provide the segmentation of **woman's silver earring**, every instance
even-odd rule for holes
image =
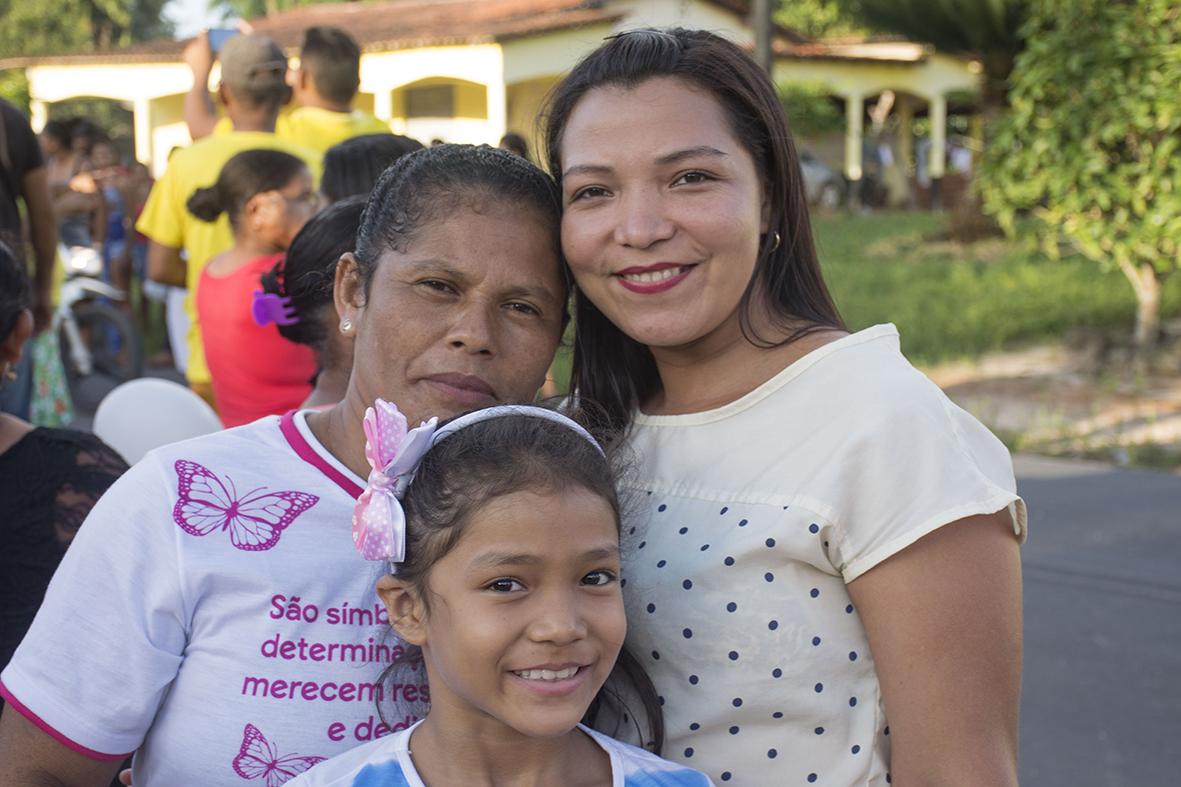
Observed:
[[[350,319],[346,317],[341,320],[340,327],[340,332],[343,334],[347,334],[351,332],[352,328],[352,323]]]
[[[780,234],[777,230],[773,235],[773,242],[768,252],[773,252],[778,249],[781,243],[781,238]]]

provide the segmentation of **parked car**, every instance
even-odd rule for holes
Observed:
[[[847,183],[843,175],[826,164],[808,151],[802,150],[799,155],[806,195],[809,204],[828,209],[833,209],[845,204],[848,188]]]

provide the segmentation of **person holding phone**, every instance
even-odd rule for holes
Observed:
[[[298,67],[287,74],[295,106],[280,112],[276,122],[276,133],[281,137],[323,153],[335,144],[357,136],[390,132],[389,125],[372,114],[354,108],[353,103],[359,88],[360,47],[354,39],[341,29],[327,26],[314,26],[305,29]],[[189,44],[194,51],[190,64],[194,67],[194,87],[186,98],[185,120],[194,139],[228,132],[231,126],[225,118],[219,119],[205,89],[214,58],[222,45],[240,31],[229,29],[212,29]],[[209,43],[203,47],[202,37]]]
[[[150,239],[148,258],[148,277],[161,283],[189,288],[184,307],[189,317],[187,378],[191,388],[207,398],[213,397],[195,305],[196,288],[207,260],[231,247],[234,238],[225,215],[213,223],[202,222],[186,209],[186,202],[198,188],[210,187],[227,161],[241,151],[259,148],[277,149],[295,155],[307,163],[317,183],[321,166],[321,154],[276,135],[275,120],[291,92],[286,82],[287,58],[273,39],[257,34],[240,34],[227,39],[220,49],[221,81],[217,92],[233,128],[229,131],[197,142],[172,156],[166,171],[153,187],[136,228]],[[191,65],[195,62],[192,45],[184,52]],[[202,34],[200,44],[208,55],[208,35]]]

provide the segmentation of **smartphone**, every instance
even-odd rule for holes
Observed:
[[[207,35],[211,52],[216,56],[226,41],[238,34],[237,30],[229,28],[213,28],[208,30]]]

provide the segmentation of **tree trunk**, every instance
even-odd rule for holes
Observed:
[[[1134,344],[1138,355],[1144,358],[1150,356],[1155,346],[1159,330],[1161,290],[1161,278],[1152,264],[1147,262],[1137,265],[1130,262],[1120,263],[1120,268],[1132,285],[1137,299],[1137,312],[1134,336]]]

